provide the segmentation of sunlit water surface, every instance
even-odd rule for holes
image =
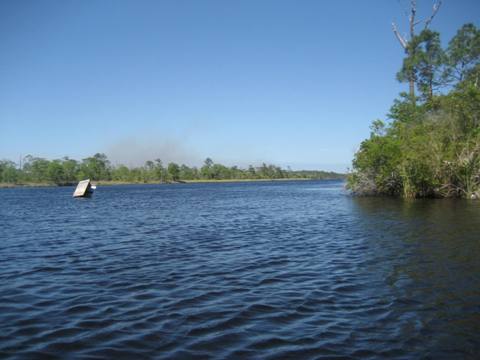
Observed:
[[[480,352],[480,202],[457,200],[433,200],[407,201],[379,198],[353,198],[344,193],[342,182],[326,181],[99,187],[92,199],[72,199],[72,188],[25,188],[0,190],[0,357],[39,358],[209,358],[228,359],[289,358],[293,359],[342,358],[476,358]]]

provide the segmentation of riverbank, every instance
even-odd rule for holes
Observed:
[[[219,183],[240,182],[262,182],[283,181],[303,181],[316,180],[320,180],[320,179],[300,178],[282,178],[280,179],[221,179],[217,180],[213,179],[206,180],[208,179],[190,180],[186,180],[183,182],[188,183]],[[323,180],[334,180],[332,179],[322,179]]]
[[[44,187],[59,186],[59,185],[52,183],[0,183],[0,188],[9,188],[28,187]]]
[[[164,182],[152,181],[145,181],[141,182],[137,181],[120,181],[108,180],[92,181],[92,184],[96,185],[105,186],[130,185],[138,185],[143,184],[147,185],[162,184],[184,184],[207,183],[225,183],[248,182],[267,182],[290,181],[300,181],[323,180],[341,180],[345,178],[330,178],[322,179],[300,178],[283,178],[279,179],[207,179],[185,180]],[[46,187],[69,186],[74,186],[77,184],[60,185],[53,183],[34,183],[27,182],[18,184],[8,183],[0,183],[0,188],[36,187]]]
[[[301,178],[283,178],[281,179],[201,179],[189,180],[169,181],[165,182],[151,181],[138,182],[132,181],[133,182],[117,181],[92,181],[92,184],[97,185],[105,186],[126,185],[137,185],[144,184],[148,185],[161,184],[184,184],[207,183],[225,183],[248,182],[261,182],[284,181],[302,181],[315,180],[317,179]],[[322,179],[325,180],[334,180],[332,179]]]

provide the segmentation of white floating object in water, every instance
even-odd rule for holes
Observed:
[[[79,182],[73,194],[73,197],[86,197],[91,195],[96,187],[91,185],[90,179],[88,179]]]

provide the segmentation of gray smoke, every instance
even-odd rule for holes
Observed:
[[[165,165],[170,162],[175,162],[181,164],[186,164],[190,166],[201,164],[201,158],[197,156],[193,150],[189,149],[186,143],[170,138],[150,138],[130,137],[119,140],[108,147],[105,152],[113,165],[125,165],[129,167],[142,166],[149,160],[161,159]]]

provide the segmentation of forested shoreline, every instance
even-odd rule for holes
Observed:
[[[0,160],[0,183],[5,186],[28,185],[71,185],[82,179],[111,183],[170,183],[188,181],[262,180],[295,179],[343,179],[345,175],[333,172],[309,170],[296,171],[272,165],[263,164],[258,167],[250,166],[245,169],[234,166],[228,167],[207,158],[201,167],[191,167],[173,162],[164,165],[160,159],[145,162],[144,166],[134,167],[128,167],[124,165],[113,166],[105,154],[98,153],[80,161],[66,157],[60,159],[50,160],[29,155],[22,159],[21,164],[17,164],[12,161],[6,160]]]
[[[358,195],[389,195],[410,198],[433,197],[449,197],[480,198],[480,32],[474,24],[464,24],[450,41],[445,49],[442,48],[439,33],[426,28],[417,35],[413,35],[408,42],[399,36],[405,46],[405,57],[397,78],[400,82],[410,83],[410,93],[402,93],[393,103],[387,121],[377,120],[372,123],[370,138],[363,141],[353,160],[353,171],[349,174],[347,187]]]

